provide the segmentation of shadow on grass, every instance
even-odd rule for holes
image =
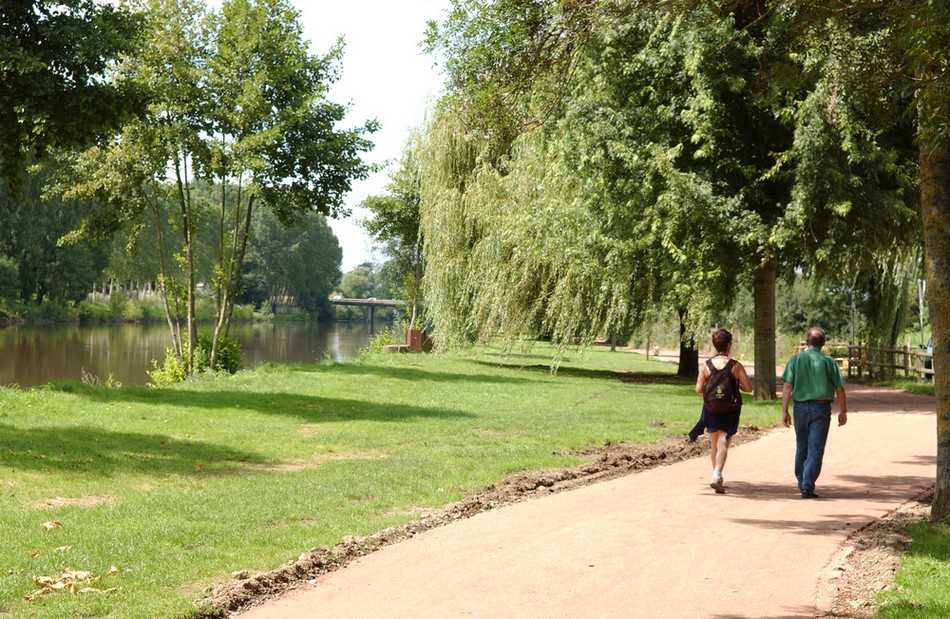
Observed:
[[[529,378],[523,377],[505,376],[437,371],[415,367],[402,367],[365,364],[343,363],[323,368],[322,371],[345,375],[362,375],[371,374],[385,378],[415,382],[424,381],[452,383],[493,384],[527,384],[535,381]],[[307,366],[293,366],[294,370],[309,370]],[[488,363],[488,367],[499,367],[499,365]]]
[[[941,562],[947,562],[950,558],[950,528],[942,524],[935,524],[928,521],[912,524],[911,531],[914,542],[908,552],[911,556],[928,558]]]
[[[598,369],[567,367],[562,365],[556,370],[555,376],[585,378],[603,380],[619,380],[625,382],[643,384],[672,385],[682,385],[693,384],[694,379],[688,379],[665,373],[633,372],[624,372],[602,369]],[[543,372],[547,374],[552,374],[552,366],[543,364],[525,365],[509,363],[482,361],[474,361],[474,363],[491,367],[519,370],[531,372]]]
[[[198,440],[186,440],[159,433],[116,432],[100,428],[82,427],[24,428],[0,423],[0,452],[4,466],[16,469],[50,469],[105,476],[118,472],[210,475],[234,473],[233,469],[218,467],[222,463],[268,464],[272,459],[250,451],[230,448]],[[133,414],[145,425],[151,420],[163,424],[170,415],[193,409],[218,410],[220,415],[202,413],[227,425],[229,408],[261,414],[296,418],[311,424],[350,421],[404,422],[418,418],[461,418],[472,416],[458,411],[406,405],[369,403],[361,401],[281,393],[224,391],[207,392],[137,387],[106,389],[74,384],[68,390],[96,407],[111,404],[131,404],[137,407]],[[162,427],[173,433],[174,424]]]
[[[17,428],[0,423],[0,446],[2,446],[4,466],[19,470],[54,470],[102,477],[130,473],[197,475],[215,475],[215,469],[204,470],[209,464],[222,461],[256,463],[267,463],[266,459],[249,451],[232,449],[201,441],[176,439],[166,435],[116,432],[99,429],[69,427],[51,428]]]
[[[232,408],[236,410],[247,410],[266,415],[295,417],[309,423],[323,423],[343,421],[357,421],[402,422],[417,418],[463,418],[471,415],[456,410],[400,404],[382,404],[350,399],[315,396],[283,392],[217,390],[213,391],[193,391],[185,387],[169,389],[129,386],[118,389],[109,389],[72,384],[68,390],[74,395],[102,405],[120,403],[138,405],[164,412],[170,408],[218,410]],[[221,416],[222,422],[226,422],[227,416]]]

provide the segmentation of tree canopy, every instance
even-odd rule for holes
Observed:
[[[600,7],[577,40],[584,44],[552,52],[569,54],[570,71],[555,77],[562,93],[552,113],[550,82],[535,90],[517,68],[532,66],[544,74],[548,63],[527,64],[522,56],[542,42],[500,48],[492,57],[501,76],[491,88],[455,68],[483,62],[480,51],[470,60],[466,41],[493,40],[534,2],[493,3],[463,28],[455,11],[442,31],[451,91],[429,133],[435,166],[423,177],[434,186],[424,191],[423,220],[428,249],[430,301],[442,327],[457,334],[500,330],[510,335],[546,332],[563,341],[601,336],[642,323],[658,305],[678,311],[686,319],[684,337],[695,338],[727,307],[738,285],[750,285],[757,293],[757,375],[769,376],[774,365],[775,280],[798,271],[831,274],[853,285],[862,270],[876,270],[920,229],[914,187],[913,127],[902,113],[908,101],[905,91],[867,86],[868,75],[890,71],[886,22],[879,18],[810,22],[791,12],[762,13],[763,3],[611,3]],[[502,99],[520,93],[520,106],[547,114],[548,122],[520,133],[500,155],[491,133],[471,128],[498,121],[467,102],[480,96]],[[855,68],[840,60],[844,51],[869,63]],[[756,395],[774,397],[774,385],[766,379]],[[561,19],[582,6],[570,2]],[[544,10],[558,12],[562,5],[549,3]],[[477,3],[457,3],[470,13]],[[543,28],[525,35],[546,37]],[[850,251],[843,265],[839,247]],[[513,16],[498,17],[504,6]]]
[[[94,197],[105,206],[89,216],[82,232],[91,236],[153,217],[163,274],[160,279],[177,353],[190,373],[197,335],[194,304],[198,285],[195,235],[210,224],[214,232],[214,268],[212,279],[217,317],[212,336],[211,362],[214,366],[218,340],[226,336],[238,291],[255,209],[259,204],[271,210],[284,223],[293,223],[314,212],[331,216],[344,214],[343,199],[353,179],[365,178],[370,168],[360,157],[373,146],[365,136],[377,129],[374,121],[350,129],[341,128],[347,109],[328,99],[328,87],[338,76],[342,49],[338,44],[323,56],[310,54],[294,9],[287,0],[226,0],[219,11],[209,12],[200,1],[143,0],[150,19],[144,51],[118,65],[116,74],[150,93],[148,114],[126,125],[119,139],[107,146],[89,149],[71,162],[70,180],[61,186],[66,195]],[[210,200],[217,210],[213,222],[204,221],[196,200],[210,198],[194,191],[197,178],[214,182],[220,194]],[[181,235],[181,248],[170,247],[160,222],[167,219]]]
[[[40,155],[50,150],[85,146],[95,140],[107,139],[133,114],[141,110],[143,94],[130,84],[112,79],[111,68],[122,56],[137,51],[142,31],[142,15],[113,5],[92,0],[27,0],[0,4],[0,173],[7,182],[18,183],[23,165],[29,155]]]

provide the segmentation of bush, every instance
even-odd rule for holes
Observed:
[[[243,357],[239,342],[235,339],[230,337],[221,337],[219,339],[214,371],[225,371],[233,375],[243,367]],[[199,349],[202,353],[201,358],[204,365],[198,369],[207,370],[210,361],[213,339],[211,335],[204,335],[199,337]]]
[[[380,331],[372,338],[368,347],[363,352],[370,355],[374,354],[381,353],[384,346],[393,345],[405,344],[405,337],[404,333],[405,325],[399,328],[395,327]]]
[[[141,310],[142,320],[146,322],[164,322],[166,317],[164,307],[160,300],[146,299],[139,302]]]
[[[133,300],[128,300],[125,305],[122,315],[122,320],[128,322],[138,322],[142,321],[144,317],[144,313],[142,304]]]
[[[194,357],[194,376],[210,371],[234,374],[243,367],[243,357],[239,342],[235,339],[230,337],[223,337],[219,338],[217,356],[214,367],[210,368],[210,362],[213,338],[211,335],[200,335]],[[165,353],[163,364],[159,366],[157,360],[152,362],[153,370],[148,373],[153,385],[159,386],[183,382],[188,377],[184,360],[179,360],[173,349],[169,348]]]
[[[44,300],[37,309],[37,315],[41,320],[54,321],[52,322],[65,321],[75,319],[78,315],[78,310],[61,301],[56,301]]]
[[[125,313],[127,303],[129,299],[127,294],[122,290],[116,287],[109,296],[108,303],[110,317],[114,320],[121,320]]]
[[[87,301],[82,301],[78,306],[78,316],[81,321],[90,322],[105,322],[111,320],[111,314],[110,309],[106,304]]]
[[[246,304],[244,305],[235,305],[232,316],[232,320],[245,320],[250,321],[254,319],[254,306],[250,304]]]
[[[185,378],[185,363],[178,359],[173,349],[169,348],[165,352],[165,357],[162,366],[159,366],[157,361],[152,360],[153,370],[148,372],[153,385],[158,386],[168,385],[183,382]]]

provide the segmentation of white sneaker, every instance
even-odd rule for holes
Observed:
[[[721,475],[717,476],[714,475],[710,483],[710,487],[714,489],[717,494],[721,493],[725,493],[724,485],[724,481]]]

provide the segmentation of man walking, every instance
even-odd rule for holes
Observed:
[[[831,422],[831,401],[836,397],[839,403],[838,426],[847,424],[847,407],[843,378],[835,360],[821,351],[825,343],[825,334],[822,329],[814,327],[808,330],[806,338],[808,349],[791,357],[781,376],[783,382],[782,397],[783,424],[788,428],[792,420],[788,409],[790,400],[794,400],[794,425],[796,436],[795,472],[803,499],[818,498],[815,488],[815,483],[821,472],[823,456]]]

